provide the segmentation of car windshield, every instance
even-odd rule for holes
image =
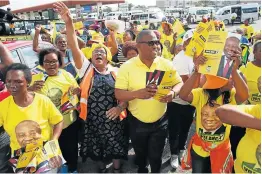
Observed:
[[[204,15],[208,14],[208,10],[197,10],[196,14],[199,15]]]
[[[214,14],[218,15],[222,15],[222,14],[224,10],[222,9],[219,10]]]

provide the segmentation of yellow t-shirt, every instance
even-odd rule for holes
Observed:
[[[258,89],[258,82],[261,78],[261,67],[258,67],[253,64],[254,63],[248,62],[246,66],[247,67],[243,66],[240,69],[241,72],[243,73],[247,80],[247,84],[249,89],[249,94],[248,103],[252,104],[252,105],[256,104],[260,104],[260,101],[261,95]]]
[[[241,28],[245,30],[246,30],[246,36],[249,40],[251,37],[251,33],[254,33],[254,29],[251,25],[247,26],[244,25],[246,24],[243,24],[239,27]]]
[[[192,89],[193,99],[193,100],[191,104],[192,106],[196,107],[197,116],[196,117],[196,132],[199,136],[203,140],[206,142],[212,143],[211,147],[209,148],[214,148],[229,138],[230,128],[231,130],[231,125],[223,124],[216,115],[215,112],[216,108],[217,108],[223,104],[223,101],[222,96],[219,96],[214,105],[214,107],[212,107],[207,104],[208,100],[208,96],[204,91],[202,88]],[[203,157],[206,157],[210,155],[210,153],[205,151],[204,150],[201,146],[196,146],[198,145],[193,144],[193,148],[195,152],[199,155]],[[235,90],[233,89],[230,93],[230,104],[236,105],[235,96]]]
[[[164,45],[163,44],[162,57],[171,61],[172,61],[173,57],[174,56],[170,57],[170,54],[166,46]]]
[[[168,36],[165,34],[163,33],[162,32],[160,41],[163,45],[163,47],[166,47],[167,51],[167,57],[163,57],[168,59],[171,60],[172,60],[174,56],[175,55],[171,54],[170,50],[174,40],[173,41],[173,36],[172,34]]]
[[[43,141],[47,141],[51,139],[53,126],[57,124],[63,120],[63,118],[61,114],[56,108],[49,98],[40,94],[35,93],[35,96],[33,101],[29,106],[25,107],[19,107],[14,101],[12,96],[10,96],[1,102],[0,103],[0,119],[0,126],[3,126],[6,132],[9,134],[11,143],[10,144],[12,151],[20,149],[21,147],[25,147],[26,145],[35,141],[41,138]]]
[[[238,145],[236,153],[236,158],[234,167],[236,173],[261,173],[261,131],[256,130],[247,128],[245,136],[241,139]],[[246,113],[247,113],[255,117],[260,119],[261,117],[261,106],[262,105],[259,104],[255,105],[245,105],[237,106]]]
[[[156,58],[150,68],[143,64],[138,56],[129,60],[122,65],[118,71],[118,73],[116,81],[115,88],[131,91],[135,91],[146,87],[147,72],[154,72],[155,70],[166,71],[170,71],[174,70],[172,62],[163,58],[159,57]],[[162,103],[154,99],[149,99],[145,100],[141,99],[135,99],[128,102],[128,108],[131,113],[135,117],[139,120],[146,123],[152,123],[158,120],[163,116],[166,111],[167,105],[166,103]],[[176,83],[182,82],[181,78],[177,72],[176,72],[173,84],[178,84]]]
[[[143,29],[149,29],[149,25],[143,25]]]
[[[72,107],[76,106],[79,102],[78,98],[76,95],[72,95],[69,91],[68,93],[70,87],[76,88],[78,85],[76,81],[71,74],[60,68],[58,76],[48,76],[48,77],[45,82],[44,86],[39,93],[49,97],[62,114],[63,115],[64,123],[63,128],[67,128],[70,125],[76,120],[77,116],[77,114]],[[32,76],[32,84],[37,80],[41,80],[43,77],[43,73],[40,73]]]

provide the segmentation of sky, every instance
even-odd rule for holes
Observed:
[[[53,2],[58,0],[40,0],[42,1],[38,0],[8,0],[10,1],[10,5],[7,7],[9,7],[13,10],[29,7],[43,4]],[[139,5],[154,6],[156,4],[156,0],[126,0],[126,1],[135,5]],[[5,8],[8,6],[4,7]]]

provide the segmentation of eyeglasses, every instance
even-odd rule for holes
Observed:
[[[104,51],[93,51],[93,54],[98,55],[98,54],[105,55],[107,53]]]
[[[50,65],[54,65],[58,63],[58,60],[54,61],[44,61],[44,64]]]
[[[159,45],[160,45],[160,41],[158,40],[154,41],[150,41],[144,42],[137,42],[140,43],[144,43],[148,45],[148,46]]]
[[[68,42],[66,41],[58,41],[57,44],[66,44]]]

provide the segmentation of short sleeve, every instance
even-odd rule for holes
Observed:
[[[240,105],[236,106],[237,109],[241,111],[251,115],[259,119],[261,118],[261,105],[259,104],[255,105]]]
[[[117,75],[116,79],[115,88],[120,89],[126,90],[128,89],[129,81],[129,74],[128,67],[127,69],[124,63],[119,69]]]
[[[87,59],[86,59],[84,55],[81,56],[83,56],[82,60],[83,58],[83,64],[81,68],[82,69],[78,69],[79,77],[80,78],[82,78],[84,75],[87,69],[90,65],[91,64],[89,60]]]
[[[199,103],[200,101],[201,95],[203,98],[204,93],[203,95],[203,89],[201,88],[195,88],[197,89],[193,89],[191,93],[192,93],[193,97],[193,99],[191,105],[196,107]]]
[[[55,125],[59,123],[63,120],[63,117],[59,110],[58,110],[49,98],[46,98],[46,100],[47,104],[46,102],[47,109],[46,107],[47,111],[49,111],[49,118],[48,116],[49,120],[48,118],[50,124],[53,125]]]
[[[79,85],[78,85],[76,80],[75,79],[72,74],[65,71],[64,74],[65,77],[70,84],[72,84],[72,86],[77,87],[79,87]]]

